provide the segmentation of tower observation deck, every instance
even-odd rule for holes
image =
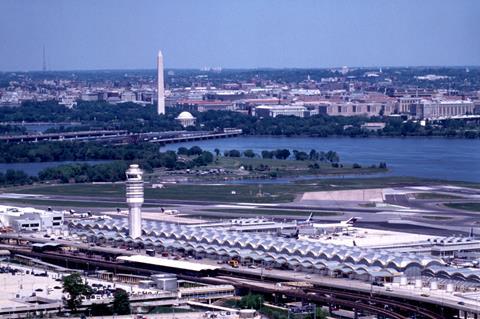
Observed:
[[[131,164],[126,173],[126,202],[128,206],[129,210],[129,236],[133,238],[137,238],[141,236],[142,232],[141,207],[144,201],[143,171],[139,168],[138,164]]]

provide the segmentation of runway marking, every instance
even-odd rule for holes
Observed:
[[[35,194],[28,194],[10,193],[2,193],[1,195],[0,193],[0,198],[11,198],[15,199],[22,198],[43,198],[47,199],[51,197],[48,196]]]
[[[213,205],[214,207],[221,208],[228,208],[245,209],[250,209],[257,208],[256,206],[234,205],[229,205],[219,204],[217,205]]]
[[[377,215],[379,214],[383,215],[387,215],[391,214],[405,216],[414,216],[419,214],[417,213],[412,212],[408,212],[390,211],[384,211],[376,213]]]

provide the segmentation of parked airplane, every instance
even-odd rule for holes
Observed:
[[[101,216],[96,216],[97,220],[111,220],[112,218],[111,216],[105,215],[99,215]]]
[[[77,213],[75,210],[71,209],[68,212],[70,216],[70,217],[77,218],[88,218],[92,216],[91,212],[81,213]],[[64,212],[65,214],[65,211]]]
[[[305,221],[301,221],[297,222],[297,225],[300,226],[306,226],[304,225],[310,226],[312,222],[312,218],[314,213],[312,212]]]
[[[161,208],[161,212],[168,215],[175,215],[181,213],[177,210],[171,209],[166,210],[163,208]]]
[[[347,230],[352,227],[353,227],[356,222],[359,218],[357,217],[353,217],[345,221],[342,221],[338,223],[321,223],[323,224],[317,223],[312,223],[312,226],[316,229],[326,229],[324,230],[331,229],[335,230],[338,229],[343,230]]]
[[[281,231],[277,232],[277,235],[280,237],[287,238],[291,238],[298,239],[299,237],[299,228],[298,228],[293,232],[285,232]]]

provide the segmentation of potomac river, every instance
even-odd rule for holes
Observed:
[[[386,162],[389,169],[389,175],[400,176],[409,176],[440,179],[461,181],[480,182],[480,139],[471,140],[466,139],[430,138],[415,137],[403,138],[360,138],[338,137],[323,138],[301,137],[283,137],[243,136],[229,139],[219,139],[172,144],[162,147],[160,151],[171,150],[177,150],[180,146],[189,147],[197,145],[206,150],[213,151],[216,147],[221,151],[236,149],[242,151],[249,149],[259,153],[263,150],[273,150],[283,148],[308,152],[312,149],[319,151],[336,151],[339,155],[342,163],[358,163],[364,165],[378,164],[380,162]]]

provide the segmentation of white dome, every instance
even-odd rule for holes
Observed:
[[[181,120],[191,119],[195,119],[191,113],[186,111],[185,111],[183,112],[182,112],[178,115],[176,119]]]

